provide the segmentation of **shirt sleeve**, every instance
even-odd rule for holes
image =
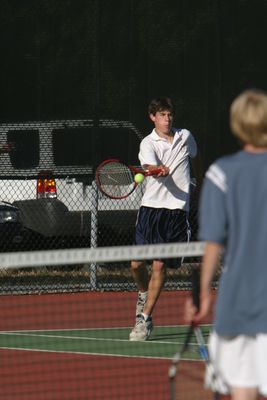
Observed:
[[[199,218],[199,229],[198,236],[200,241],[209,241],[221,244],[225,244],[226,239],[227,227],[226,202],[226,197],[227,187],[225,174],[218,166],[212,165],[207,172],[204,181],[200,199]]]
[[[138,157],[139,157],[140,163],[142,165],[158,165],[159,163],[158,157],[157,156],[150,142],[146,140],[143,140],[140,145],[140,149]]]
[[[191,133],[190,131],[189,134],[187,141],[188,145],[189,156],[192,158],[194,158],[197,154],[197,145],[195,140],[192,134]]]

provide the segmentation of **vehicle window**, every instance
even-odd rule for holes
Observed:
[[[133,130],[125,128],[103,127],[87,128],[71,128],[53,129],[52,136],[54,156],[54,163],[58,166],[91,166],[95,167],[106,159],[115,158],[129,164],[139,165],[138,156],[140,140]]]
[[[54,161],[55,165],[60,166],[88,166],[92,165],[92,161],[91,150],[92,146],[91,142],[92,136],[92,128],[67,128],[63,129],[54,129],[52,132],[52,137],[54,157]]]
[[[39,164],[39,130],[9,130],[7,133],[7,143],[12,147],[12,151],[9,154],[11,163],[14,169],[29,169],[37,167]]]
[[[133,130],[126,128],[99,128],[97,138],[97,148],[96,157],[97,155],[96,163],[97,165],[106,159],[114,158],[119,160],[128,164],[137,165],[139,164],[138,158],[138,154],[139,150],[140,140]]]

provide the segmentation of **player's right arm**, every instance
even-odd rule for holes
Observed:
[[[150,172],[153,172],[153,170],[158,169],[160,168],[160,172],[156,175],[154,176],[158,177],[163,176],[167,176],[169,173],[169,168],[166,166],[162,164],[160,165],[143,165],[143,169],[144,168]]]
[[[156,177],[167,176],[169,173],[169,168],[166,166],[160,163],[160,161],[151,143],[148,138],[146,138],[141,142],[140,147],[139,155],[138,155],[142,168],[151,172],[156,169],[160,168],[160,172],[156,175],[155,174]]]
[[[227,223],[226,201],[227,185],[227,178],[221,166],[217,164],[213,164],[209,169],[206,174],[201,194],[199,213],[199,230],[198,235],[199,239],[206,242],[205,250],[202,262],[200,285],[200,306],[199,311],[188,306],[185,314],[187,319],[191,318],[194,322],[199,322],[210,312],[212,298],[211,293],[211,284],[218,265],[220,255],[226,241]]]

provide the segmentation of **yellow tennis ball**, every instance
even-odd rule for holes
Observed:
[[[145,177],[144,176],[142,173],[137,173],[134,178],[135,182],[139,184],[140,183],[142,183]]]

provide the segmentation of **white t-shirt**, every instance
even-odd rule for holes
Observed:
[[[168,176],[164,177],[146,177],[146,183],[145,192],[142,199],[141,205],[149,207],[160,208],[189,210],[190,167],[189,162],[189,157],[195,157],[197,152],[197,145],[191,133],[186,129],[174,129],[175,132],[172,144],[168,143],[166,139],[160,137],[154,129],[151,134],[145,137],[142,141],[140,145],[139,159],[142,166],[149,165],[159,165],[163,164],[171,169]]]

